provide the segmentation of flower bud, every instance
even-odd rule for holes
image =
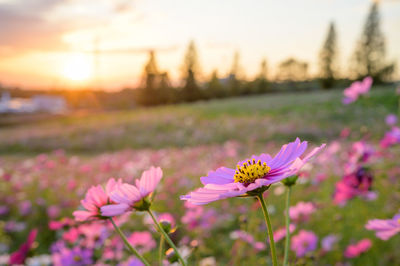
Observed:
[[[166,254],[165,252],[166,257],[170,263],[173,263],[178,261],[178,257],[174,250],[171,248],[169,248],[166,252]]]
[[[293,176],[286,178],[281,181],[285,186],[290,187],[296,184],[296,182],[298,178],[298,176],[296,175],[294,176]]]

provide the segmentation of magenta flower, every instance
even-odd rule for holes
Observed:
[[[141,178],[136,180],[136,185],[127,184],[127,183],[118,184],[115,189],[111,192],[110,197],[115,204],[112,204],[101,207],[102,216],[110,217],[120,215],[124,213],[133,209],[139,210],[143,210],[148,209],[150,203],[145,201],[146,197],[150,195],[153,192],[160,181],[163,175],[162,171],[160,167],[152,167],[148,170],[143,172]]]
[[[351,87],[346,88],[343,93],[344,95],[343,103],[345,104],[349,104],[357,100],[360,95],[367,94],[372,86],[373,80],[371,77],[367,77],[362,80],[364,81],[358,81],[354,82],[349,86]]]
[[[301,230],[298,234],[292,237],[291,245],[291,249],[295,252],[297,257],[302,257],[308,253],[314,251],[317,247],[318,242],[318,238],[313,232],[304,230]]]
[[[305,221],[307,221],[312,213],[315,212],[316,209],[313,203],[311,202],[300,202],[296,204],[296,205],[289,208],[289,215],[292,220],[296,222]]]
[[[383,240],[387,240],[396,234],[400,232],[400,213],[396,215],[391,219],[377,219],[369,220],[365,227],[366,229],[376,231],[376,236],[381,239]]]
[[[336,190],[334,196],[334,203],[336,204],[343,205],[349,200],[357,196],[363,196],[368,198],[372,192],[370,191],[373,179],[372,175],[364,168],[362,167],[355,172],[351,174],[344,176],[343,179],[336,184]]]
[[[349,245],[346,249],[344,253],[344,256],[348,258],[355,258],[367,251],[371,248],[372,244],[371,240],[366,238],[361,240],[357,243],[353,245]]]
[[[93,186],[88,190],[86,194],[85,199],[80,202],[85,209],[86,210],[78,210],[73,212],[74,217],[78,221],[83,221],[101,219],[105,218],[100,214],[100,208],[105,205],[112,203],[109,195],[116,187],[118,185],[122,183],[122,180],[115,181],[112,177],[107,183],[105,191],[101,185]]]
[[[26,242],[21,245],[18,250],[14,252],[10,255],[9,262],[10,265],[17,265],[24,264],[32,245],[36,238],[38,230],[36,229],[32,229],[34,230],[31,230],[27,238]]]
[[[382,148],[386,148],[392,146],[396,144],[400,144],[400,128],[398,127],[393,127],[390,131],[386,132],[384,138],[380,141],[380,145]]]
[[[297,138],[295,141],[283,146],[278,154],[273,158],[268,154],[262,154],[258,156],[253,155],[251,158],[237,163],[236,170],[225,167],[219,167],[216,171],[212,171],[206,176],[200,178],[204,186],[192,192],[187,195],[181,196],[181,200],[186,200],[196,205],[200,205],[207,204],[211,202],[223,199],[242,195],[260,188],[265,190],[269,186],[297,173],[307,161],[326,145],[324,144],[315,149],[302,159],[300,157],[305,151],[307,147],[307,141],[302,142]]]

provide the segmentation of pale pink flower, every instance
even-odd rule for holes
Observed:
[[[363,95],[368,93],[372,85],[373,81],[372,77],[367,77],[362,80],[364,81],[357,81],[352,83],[350,87],[346,88],[343,93],[344,95],[343,103],[345,104],[349,104],[357,100],[360,95]]]
[[[153,192],[160,181],[163,175],[162,171],[160,167],[152,167],[148,170],[143,172],[141,178],[135,180],[136,185],[126,184],[128,183],[117,184],[115,190],[111,192],[110,198],[115,204],[106,205],[101,207],[102,216],[110,217],[120,215],[126,212],[131,210],[141,208],[136,204],[138,204]]]
[[[383,240],[387,240],[393,236],[399,233],[400,233],[400,213],[396,215],[391,219],[377,219],[369,220],[365,227],[366,229],[376,231],[376,236],[381,239]]]
[[[107,183],[105,191],[101,185],[93,186],[88,190],[86,194],[85,199],[81,201],[81,203],[85,210],[78,210],[73,212],[74,217],[78,221],[84,221],[91,220],[101,219],[105,218],[101,215],[100,210],[101,207],[113,202],[110,198],[110,194],[118,185],[122,183],[122,180],[115,181],[112,177]]]
[[[150,232],[146,231],[142,231],[144,232],[135,232],[131,234],[128,238],[129,243],[134,247],[137,248],[140,253],[144,253],[149,251],[156,247],[156,243],[152,236]]]
[[[296,222],[305,221],[307,221],[308,220],[310,215],[316,211],[316,209],[313,203],[311,202],[300,202],[296,204],[296,205],[289,208],[289,215],[292,220]]]

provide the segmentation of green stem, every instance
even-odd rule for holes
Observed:
[[[164,237],[162,236],[160,237],[159,252],[159,265],[161,266],[163,265],[163,261],[164,247]]]
[[[115,229],[122,239],[128,249],[137,257],[147,266],[151,266],[150,265],[143,256],[141,256],[137,250],[130,244],[126,237],[120,229],[115,223],[111,217],[110,220],[113,225]]]
[[[271,253],[272,258],[273,266],[277,266],[278,265],[277,262],[276,251],[275,244],[273,236],[273,233],[269,216],[267,209],[262,193],[260,193],[257,197],[261,205],[265,219],[266,224],[267,226],[269,238]]]
[[[177,248],[168,235],[160,225],[158,222],[150,209],[147,210],[152,219],[157,227],[159,231],[167,242],[173,249],[178,257],[178,258],[183,266],[185,266],[187,265],[185,261],[180,254]]]
[[[285,247],[284,256],[284,260],[283,264],[284,266],[288,265],[288,259],[290,244],[290,218],[289,214],[290,202],[291,190],[291,186],[287,186],[286,189],[286,231]]]

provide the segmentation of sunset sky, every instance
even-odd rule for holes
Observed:
[[[299,0],[266,1],[250,0],[246,1],[226,0],[85,0],[0,0],[0,84],[33,88],[72,88],[98,85],[104,89],[118,89],[137,85],[147,56],[146,50],[152,49],[156,51],[160,69],[168,70],[173,80],[177,80],[180,74],[180,67],[187,44],[191,40],[195,41],[198,49],[203,77],[208,77],[213,69],[218,69],[221,76],[226,75],[230,68],[234,52],[239,50],[244,73],[250,79],[257,73],[261,60],[265,57],[268,61],[270,76],[274,76],[276,72],[276,65],[287,57],[292,56],[311,63],[311,74],[316,72],[318,53],[326,34],[329,22],[333,20],[336,24],[340,54],[341,71],[346,72],[350,56],[360,35],[371,4],[370,0]],[[400,63],[400,1],[389,0],[380,2],[381,28],[386,38],[387,58]],[[96,47],[100,52],[97,58],[92,53]],[[397,69],[396,78],[400,76]]]

